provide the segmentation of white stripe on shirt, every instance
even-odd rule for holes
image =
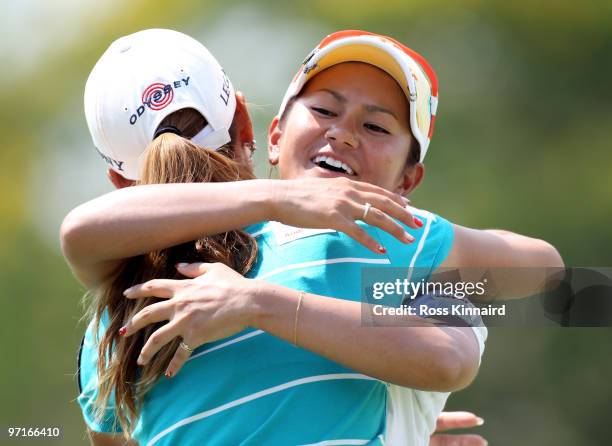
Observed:
[[[246,403],[262,397],[294,387],[314,382],[330,380],[355,379],[368,380],[372,380],[376,381],[376,379],[365,375],[353,373],[341,373],[339,374],[332,374],[312,376],[295,380],[260,391],[235,400],[217,407],[197,414],[177,422],[154,436],[147,444],[147,446],[152,446],[169,433],[183,426],[208,417],[218,413]]]
[[[390,260],[386,258],[382,259],[362,258],[345,257],[345,258],[326,259],[306,262],[287,265],[268,272],[257,277],[259,279],[265,279],[280,273],[295,269],[306,268],[317,266],[330,264],[347,263],[383,264],[391,264]]]
[[[409,265],[409,270],[407,278],[408,282],[412,280],[412,275],[414,266],[416,262],[418,256],[422,251],[432,223],[432,219],[428,219],[422,236],[417,247]]]
[[[256,330],[246,334],[220,344],[205,350],[189,357],[188,361],[217,350],[242,341],[250,338],[265,333],[261,330]]]

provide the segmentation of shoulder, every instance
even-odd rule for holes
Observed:
[[[431,234],[440,234],[447,235],[450,233],[452,236],[453,224],[441,216],[435,213],[425,209],[422,209],[411,206],[407,206],[407,208],[414,216],[419,218],[424,224],[422,229]]]
[[[399,266],[426,268],[428,270],[437,268],[447,256],[451,249],[454,237],[453,225],[446,219],[428,210],[408,206],[407,208],[412,214],[423,222],[423,227],[416,229],[412,229],[398,221],[408,233],[415,237],[415,241],[408,246],[381,230],[377,231],[382,244],[386,247],[389,252],[392,264]]]
[[[427,210],[416,208],[409,206],[409,210],[423,221],[423,225],[418,242],[422,244],[424,250],[428,250],[431,258],[431,264],[433,268],[437,268],[446,258],[449,254],[452,248],[454,241],[454,225],[449,221],[441,216]]]

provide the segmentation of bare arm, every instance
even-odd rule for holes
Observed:
[[[418,227],[401,197],[376,186],[340,178],[336,179],[280,180],[255,180],[224,183],[190,183],[134,186],[115,191],[81,205],[68,214],[62,225],[60,236],[64,253],[78,279],[89,288],[97,285],[111,274],[122,259],[169,247],[205,236],[224,232],[267,220],[277,220],[289,225],[313,228],[330,228],[344,232],[374,251],[379,249],[378,243],[354,222],[363,215],[366,201],[378,209],[369,213],[368,222],[407,242],[413,238],[390,217],[396,218],[414,228]]]
[[[130,336],[146,325],[160,321],[170,321],[150,336],[138,359],[139,364],[146,364],[162,346],[180,335],[191,348],[233,335],[249,326],[261,329],[286,341],[294,342],[295,335],[299,346],[365,374],[399,385],[432,391],[451,391],[465,387],[474,379],[478,368],[480,350],[472,328],[436,327],[427,325],[423,319],[409,316],[385,316],[385,326],[372,327],[362,322],[362,303],[304,293],[298,313],[299,292],[285,287],[243,277],[225,265],[200,263],[178,267],[181,273],[195,278],[191,280],[156,279],[126,290],[125,295],[130,299],[155,296],[169,299],[148,306],[132,318],[126,327],[125,335]],[[168,368],[171,375],[175,375],[190,355],[180,347]]]
[[[479,360],[479,348],[471,328],[425,326],[424,319],[410,316],[386,316],[385,324],[398,326],[373,327],[362,324],[362,303],[316,295],[306,294],[300,306],[297,333],[298,344],[302,347],[367,375],[402,386],[434,391],[453,391],[466,387],[474,378],[477,372]],[[256,306],[254,326],[274,335],[291,342],[294,335],[294,318],[296,311],[296,291],[283,287],[262,282],[254,300]]]
[[[174,184],[136,186],[117,190],[85,203],[71,211],[63,222],[60,236],[64,253],[78,279],[89,287],[96,285],[113,272],[120,260],[155,250],[165,248],[196,239],[206,234],[213,234],[240,227],[262,220],[268,214],[264,197],[265,189],[261,183],[253,184],[247,196],[245,184],[237,183]]]
[[[512,298],[525,297],[540,291],[549,274],[552,274],[555,268],[561,268],[565,265],[560,255],[554,247],[545,241],[501,230],[477,230],[453,224],[454,234],[454,241],[450,253],[440,267],[460,268],[464,280],[478,280],[483,274],[487,273],[498,290],[500,298]]]

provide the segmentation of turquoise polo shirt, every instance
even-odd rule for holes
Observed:
[[[145,396],[133,437],[141,445],[289,445],[384,444],[386,425],[388,384],[362,374],[261,331],[250,328],[231,337],[204,345],[196,349],[179,373],[171,379],[161,378]],[[361,272],[364,267],[387,266],[422,269],[431,272],[444,260],[451,248],[453,237],[452,224],[430,212],[412,209],[425,223],[423,229],[406,228],[417,240],[408,246],[383,231],[359,222],[388,251],[384,256],[373,253],[344,234],[334,231],[298,229],[270,221],[245,228],[257,241],[259,250],[257,262],[247,276],[311,293],[355,301],[361,300]],[[78,400],[88,427],[97,432],[117,432],[112,399],[102,419],[96,419],[93,412],[93,402],[97,395],[97,344],[91,323],[85,335],[79,362],[79,382],[81,390]],[[108,322],[106,313],[100,322],[100,335]]]

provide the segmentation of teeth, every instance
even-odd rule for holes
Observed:
[[[341,161],[325,156],[316,156],[313,161],[316,164],[320,164],[318,163],[324,162],[329,165],[334,167],[343,169],[347,174],[353,175],[354,171],[346,164],[341,162]]]
[[[341,163],[341,168],[345,170],[348,174],[353,175],[354,172],[352,170],[349,166],[344,163]]]
[[[334,160],[334,159],[328,157],[326,162],[331,165],[337,168],[341,168],[342,164],[342,162],[338,160]]]

